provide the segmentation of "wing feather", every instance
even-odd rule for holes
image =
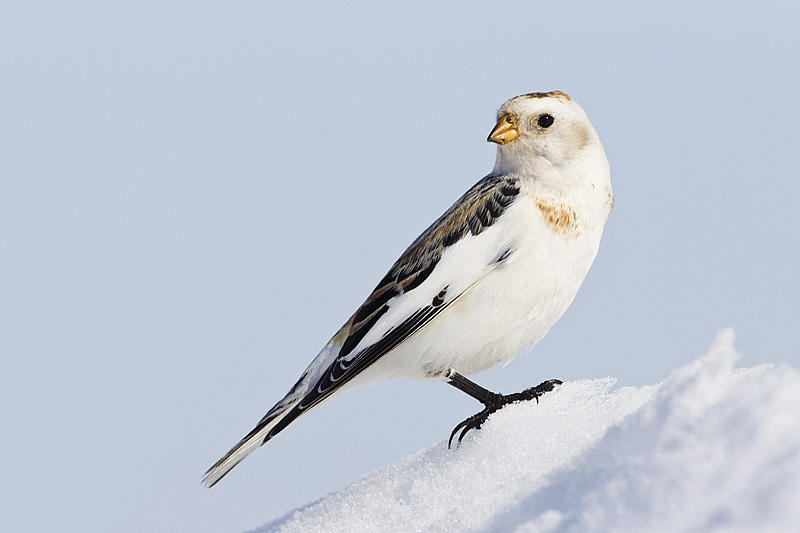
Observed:
[[[317,404],[424,326],[464,293],[445,297],[446,290],[432,298],[431,304],[414,310],[402,322],[391,328],[377,341],[353,353],[365,337],[392,306],[393,300],[418,288],[434,271],[445,249],[468,235],[478,235],[494,223],[513,202],[520,190],[517,180],[504,176],[489,176],[484,178],[471,188],[409,246],[343,328],[347,335],[336,357],[305,396],[280,423],[270,431],[269,439],[304,411]]]
[[[252,451],[276,435],[298,417],[325,399],[365,369],[422,328],[472,287],[477,279],[457,294],[447,294],[448,286],[431,294],[430,304],[410,309],[405,317],[394,317],[398,324],[392,324],[377,340],[366,346],[360,346],[365,337],[372,331],[394,304],[423,285],[436,268],[445,249],[455,244],[468,235],[477,235],[493,224],[514,201],[520,190],[517,180],[509,177],[488,175],[472,187],[452,206],[411,244],[394,264],[365,301],[332,339],[285,397],[273,407],[245,437],[205,473],[204,482],[207,486],[213,486]],[[498,254],[495,265],[505,259],[512,251],[508,248]]]
[[[408,247],[345,326],[348,330],[348,337],[339,356],[348,356],[367,332],[360,331],[365,328],[369,329],[376,323],[366,320],[397,296],[411,291],[420,286],[432,273],[446,248],[455,244],[468,234],[477,235],[493,224],[516,198],[520,189],[516,179],[505,176],[488,175],[473,186]]]

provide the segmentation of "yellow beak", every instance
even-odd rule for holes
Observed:
[[[508,121],[506,115],[500,117],[496,125],[489,135],[487,141],[496,143],[500,145],[504,145],[514,140],[519,136],[519,132],[515,124]]]

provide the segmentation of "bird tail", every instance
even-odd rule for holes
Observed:
[[[311,363],[285,397],[269,410],[254,428],[210,468],[205,473],[202,482],[206,487],[212,487],[237,465],[256,449],[278,434],[297,418],[312,408],[318,401],[313,402],[301,409],[300,404],[303,399],[324,370],[330,365],[330,361],[335,357],[341,345],[341,337],[346,334],[349,322],[347,322]]]
[[[250,432],[235,445],[228,452],[205,472],[202,482],[208,488],[213,486],[252,452],[274,436],[283,429],[300,414],[292,408],[299,402],[300,398],[290,400],[286,397],[273,407]]]

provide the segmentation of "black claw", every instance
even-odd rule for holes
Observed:
[[[462,430],[462,431],[460,435],[459,436],[457,445],[461,445],[460,444],[467,432],[471,429],[473,428],[468,425]],[[479,427],[475,427],[475,429],[479,429]]]
[[[453,430],[448,441],[448,449],[452,448],[451,447],[452,442],[453,438],[458,431],[463,427],[467,425],[470,419],[466,419],[457,425]],[[460,444],[460,437],[458,441]]]
[[[461,432],[457,440],[457,447],[458,447],[466,434],[466,433],[472,429],[480,429],[481,425],[485,422],[489,415],[497,409],[491,410],[488,406],[486,409],[466,419],[457,425],[453,430],[448,441],[448,448],[451,448],[453,438],[461,429]]]
[[[452,431],[448,441],[448,449],[451,448],[453,438],[460,429],[461,432],[457,440],[457,448],[466,434],[472,429],[480,429],[483,423],[487,420],[490,415],[499,410],[506,405],[523,401],[536,400],[538,405],[539,397],[545,393],[553,390],[556,385],[561,385],[562,381],[556,379],[552,379],[543,382],[536,386],[525,390],[519,393],[504,395],[497,394],[485,403],[484,401],[485,409],[459,423]]]

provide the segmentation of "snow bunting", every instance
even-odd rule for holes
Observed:
[[[364,302],[318,354],[286,396],[273,406],[252,430],[206,472],[203,483],[210,488],[253,451],[287,427],[292,421],[340,391],[393,377],[442,380],[483,402],[485,409],[456,426],[447,445],[460,429],[459,442],[467,431],[479,428],[490,414],[511,402],[535,399],[561,382],[552,379],[518,394],[503,395],[490,392],[464,377],[513,358],[521,349],[540,340],[571,304],[597,253],[604,226],[613,204],[609,167],[601,141],[583,109],[569,95],[556,91],[521,95],[504,102],[487,141],[498,144],[494,170],[472,187],[410,245]]]

